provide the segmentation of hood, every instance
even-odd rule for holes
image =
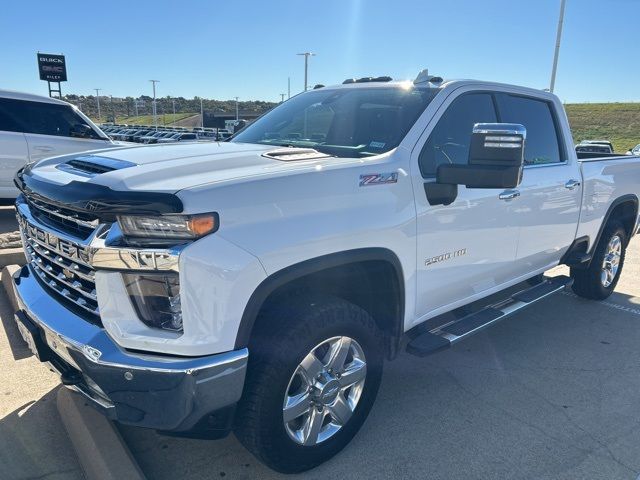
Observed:
[[[267,175],[275,175],[300,168],[307,168],[320,160],[326,160],[326,155],[303,149],[285,149],[292,154],[282,159],[283,147],[236,143],[194,142],[130,147],[96,151],[50,158],[42,161],[31,167],[29,173],[34,179],[64,186],[71,182],[88,182],[107,187],[113,190],[150,191],[173,193],[205,184],[225,182],[244,178]]]

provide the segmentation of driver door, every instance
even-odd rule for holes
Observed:
[[[492,93],[474,91],[448,97],[425,132],[414,153],[414,189],[417,211],[417,290],[416,311],[419,322],[482,297],[491,290],[513,278],[517,270],[514,266],[518,237],[518,228],[510,200],[498,198],[505,189],[470,189],[460,184],[456,200],[448,205],[430,205],[425,194],[425,183],[434,182],[437,168],[442,163],[467,164],[473,127],[477,123],[496,123],[497,119]]]

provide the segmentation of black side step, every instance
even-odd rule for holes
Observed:
[[[510,315],[554,293],[558,292],[568,287],[573,283],[573,279],[567,276],[558,276],[546,280],[532,287],[516,293],[510,297],[494,305],[488,306],[474,313],[419,335],[408,343],[406,349],[408,353],[422,357],[426,356],[446,348],[480,331]]]

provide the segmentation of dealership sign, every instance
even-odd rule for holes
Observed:
[[[67,76],[65,59],[64,55],[60,55],[41,53],[37,54],[40,79],[49,82],[62,82],[67,81]]]

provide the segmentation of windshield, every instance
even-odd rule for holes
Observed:
[[[310,147],[322,152],[341,157],[358,157],[382,154],[396,147],[439,90],[412,87],[408,88],[393,87],[379,88],[322,89],[301,94],[280,105],[234,136],[231,141],[236,142],[283,146]]]

